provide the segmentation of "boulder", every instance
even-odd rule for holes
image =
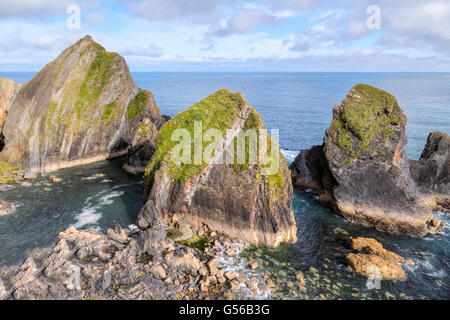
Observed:
[[[108,52],[90,37],[86,36],[65,50],[53,61],[48,64],[30,80],[21,86],[11,103],[3,128],[4,148],[0,157],[12,166],[20,167],[27,171],[40,173],[126,155],[130,149],[139,150],[140,145],[153,142],[157,130],[165,120],[159,113],[152,94],[148,91],[139,89],[132,80],[125,60],[116,53]]]
[[[156,150],[146,170],[145,178],[145,199],[147,203],[139,214],[138,225],[145,230],[157,215],[168,220],[180,220],[200,229],[205,225],[212,231],[223,233],[233,238],[243,239],[250,243],[274,247],[283,242],[296,242],[296,226],[291,206],[293,194],[292,186],[286,161],[279,151],[279,147],[273,139],[267,138],[275,155],[272,159],[267,155],[272,151],[269,147],[263,158],[274,160],[270,162],[251,162],[247,153],[240,165],[236,160],[231,162],[229,155],[234,155],[235,138],[252,130],[261,137],[265,128],[262,118],[254,108],[250,106],[241,93],[232,93],[226,89],[221,89],[176,116],[165,124],[160,130]],[[194,145],[194,162],[191,156],[187,156],[187,161],[175,161],[173,155],[181,144],[178,140],[172,139],[177,129],[181,129],[196,141],[211,141],[210,145]],[[195,135],[209,132],[208,129],[217,129],[214,142]],[[195,149],[200,146],[200,157],[206,154],[211,156],[208,161],[201,157],[200,162],[195,162]],[[248,140],[242,141],[248,152],[250,147]],[[202,123],[198,133],[194,128],[196,123]],[[268,167],[271,163],[276,169],[269,173]],[[185,152],[189,153],[190,145]]]
[[[365,277],[376,277],[382,280],[406,280],[406,275],[400,264],[403,263],[408,263],[413,264],[413,262],[408,260],[408,261],[398,255],[383,248],[382,244],[371,238],[359,238],[351,238],[350,248],[355,252],[347,255],[346,260],[350,267],[358,274]]]
[[[8,215],[9,214],[15,211],[15,206],[11,203],[5,201],[1,199],[0,200],[0,216]]]
[[[2,131],[3,127],[6,117],[8,111],[14,96],[19,86],[15,82],[8,79],[2,78],[0,76],[0,151],[2,150],[4,145],[3,140],[3,136]]]
[[[319,193],[319,201],[330,206],[338,213],[350,221],[390,233],[421,236],[441,230],[445,227],[440,220],[433,216],[431,208],[420,199],[421,191],[409,171],[410,162],[403,150],[406,143],[406,117],[393,96],[386,92],[368,85],[359,84],[352,88],[343,102],[333,108],[333,121],[326,131],[323,145],[302,151],[290,167],[294,186],[301,188],[312,189]],[[442,179],[449,179],[448,175]]]

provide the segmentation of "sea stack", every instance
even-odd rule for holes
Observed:
[[[2,132],[4,147],[0,155],[0,159],[6,161],[9,165],[19,167],[29,172],[42,173],[124,155],[136,145],[143,145],[143,141],[154,141],[157,130],[165,120],[159,113],[151,93],[136,86],[131,77],[125,60],[116,53],[107,52],[104,48],[92,40],[91,36],[86,36],[65,50],[53,61],[48,64],[28,82],[22,85],[13,98],[6,117]]]
[[[326,131],[323,145],[302,151],[290,167],[294,186],[307,189],[312,189],[319,193],[319,202],[330,206],[338,213],[350,221],[393,234],[405,234],[417,236],[423,236],[429,233],[434,233],[444,228],[443,223],[432,214],[433,205],[424,203],[422,190],[416,183],[421,179],[414,179],[410,171],[410,161],[403,152],[406,141],[406,117],[397,102],[394,96],[380,89],[368,85],[360,84],[352,88],[341,104],[334,107],[332,123]],[[449,184],[449,175],[447,175],[440,184]],[[428,166],[423,159],[422,166]]]
[[[293,192],[288,166],[275,141],[269,137],[270,150],[277,150],[279,157],[279,167],[273,174],[264,175],[264,165],[250,163],[248,153],[245,164],[222,162],[230,145],[234,144],[239,133],[251,129],[261,133],[265,128],[262,118],[254,108],[250,106],[241,93],[233,93],[226,89],[221,89],[182,112],[163,125],[159,133],[156,150],[147,168],[145,176],[145,195],[146,203],[138,218],[138,225],[143,229],[151,228],[156,223],[160,226],[162,219],[173,224],[186,224],[199,228],[206,226],[209,230],[218,232],[233,238],[241,239],[255,245],[264,245],[270,247],[275,247],[284,242],[296,242],[296,225],[291,207]],[[202,124],[203,140],[213,142],[206,137],[207,129],[217,129],[223,141],[211,148],[211,144],[204,143],[203,152],[209,148],[214,160],[206,163],[196,164],[173,163],[171,156],[178,142],[171,139],[176,129],[187,129],[193,138],[199,141],[194,132],[195,122]],[[249,142],[246,147],[251,147]]]
[[[19,86],[13,81],[4,78],[0,78],[0,151],[2,150],[4,145],[3,142],[3,135],[1,134],[7,114],[13,98]]]

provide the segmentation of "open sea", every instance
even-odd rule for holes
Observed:
[[[408,118],[406,154],[415,160],[419,157],[429,133],[436,130],[450,134],[450,73],[210,73],[141,72],[132,74],[137,86],[152,91],[162,114],[173,116],[216,90],[226,87],[233,91],[241,91],[250,103],[263,115],[267,129],[280,129],[280,144],[287,159],[291,163],[300,150],[322,143],[324,133],[332,118],[332,107],[342,101],[347,93],[355,84],[366,83],[388,91],[395,96]],[[408,298],[423,299],[450,299],[450,239],[448,226],[442,233],[420,239],[403,236],[393,236],[347,222],[329,210],[316,203],[314,194],[295,190],[293,207],[298,227],[298,243],[274,250],[256,251],[274,277],[282,271],[281,277],[286,279],[300,271],[316,280],[308,281],[308,296],[299,294],[298,298],[314,298],[322,295],[330,299],[384,299],[391,294],[398,299]],[[125,226],[134,224],[142,203],[142,181],[121,171],[121,159],[58,171],[53,174],[64,179],[59,183],[53,183],[44,176],[30,187],[19,186],[0,193],[0,199],[15,203],[17,211],[0,219],[0,264],[8,265],[24,261],[26,250],[51,245],[59,232],[70,226],[81,228],[96,228],[104,231],[115,222]],[[344,262],[339,254],[341,247],[333,238],[331,230],[337,227],[347,230],[351,235],[372,237],[382,242],[386,248],[414,261],[416,265],[406,268],[408,280],[403,282],[382,282],[380,290],[366,289],[366,279],[355,276],[346,270]],[[26,72],[14,73],[0,72],[0,76],[22,83],[30,79],[35,74]],[[279,280],[279,297],[295,298],[286,281]],[[450,217],[438,212],[439,218],[449,225]],[[315,269],[320,275],[317,280]]]

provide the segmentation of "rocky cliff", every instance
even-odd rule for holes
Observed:
[[[293,182],[296,187],[313,189],[319,193],[319,201],[330,206],[338,213],[353,222],[373,227],[379,230],[396,234],[401,233],[421,236],[441,230],[444,226],[432,213],[432,205],[426,205],[421,199],[421,188],[416,184],[421,178],[413,179],[410,173],[410,163],[403,151],[406,141],[405,129],[406,125],[406,117],[394,97],[385,91],[366,85],[359,84],[352,88],[341,105],[336,105],[333,110],[333,120],[326,132],[323,145],[302,151],[291,166]],[[445,181],[439,185],[448,183],[449,176],[441,176],[442,169],[434,172]],[[438,163],[442,163],[442,156],[438,156]],[[423,165],[427,167],[426,160],[422,160]],[[424,172],[424,168],[417,171]],[[441,164],[435,164],[440,168]]]
[[[144,229],[151,227],[157,217],[162,217],[172,223],[178,221],[197,227],[207,226],[211,230],[220,232],[234,238],[242,239],[254,244],[262,244],[273,248],[283,242],[296,242],[296,226],[291,207],[293,192],[286,160],[282,157],[277,144],[269,138],[270,146],[280,154],[279,168],[273,175],[262,175],[264,165],[250,163],[248,153],[248,143],[245,163],[239,164],[224,161],[225,154],[239,133],[249,129],[257,131],[265,128],[261,117],[254,108],[250,106],[241,93],[232,93],[226,89],[221,89],[170,120],[161,128],[155,153],[147,168],[145,179],[146,192],[146,203],[139,216],[138,225]],[[223,137],[223,142],[216,145],[210,150],[213,157],[212,161],[199,164],[173,163],[171,154],[178,142],[171,139],[175,129],[187,128],[193,138],[201,142],[202,138],[194,137],[194,121],[201,121],[203,133],[212,128],[219,130],[219,135]],[[200,152],[204,152],[213,145],[209,145]],[[230,134],[226,136],[227,129]]]
[[[13,98],[19,86],[14,82],[8,79],[0,78],[0,151],[2,150],[4,145],[3,142],[3,135],[1,134],[5,119]]]
[[[36,172],[45,172],[124,155],[132,148],[137,148],[146,141],[153,141],[157,130],[165,120],[159,113],[151,93],[137,88],[132,79],[125,61],[122,57],[115,53],[108,52],[98,44],[94,42],[90,36],[86,36],[75,44],[65,50],[53,61],[48,64],[29,81],[22,86],[15,96],[9,109],[3,129],[3,133],[5,146],[0,157],[11,165],[21,167],[26,170]]]

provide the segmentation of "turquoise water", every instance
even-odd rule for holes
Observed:
[[[280,129],[280,142],[288,161],[292,161],[300,150],[322,142],[324,132],[331,120],[333,105],[340,102],[351,87],[358,83],[367,83],[384,89],[395,95],[408,118],[406,154],[412,158],[418,158],[425,144],[428,133],[434,130],[450,133],[450,74],[412,73],[132,73],[137,85],[153,92],[162,114],[173,116],[219,88],[226,87],[233,91],[242,91],[253,106],[263,115],[266,125],[270,129]],[[116,222],[126,226],[134,223],[142,203],[142,185],[140,177],[132,177],[121,171],[121,159],[61,171],[54,174],[64,180],[59,183],[51,183],[47,176],[31,187],[20,187],[1,193],[0,197],[17,205],[17,211],[5,217],[0,217],[0,264],[10,264],[23,260],[26,250],[51,244],[59,232],[72,225],[81,228],[93,227],[104,230]],[[345,262],[337,254],[342,248],[331,235],[331,230],[336,227],[344,228],[354,236],[367,236],[377,238],[386,248],[416,262],[415,266],[407,268],[408,282],[382,282],[382,289],[363,293],[374,298],[383,298],[386,290],[399,297],[403,294],[419,299],[450,299],[450,239],[448,227],[440,234],[420,239],[389,235],[349,223],[316,203],[313,194],[300,191],[294,193],[293,210],[297,219],[299,240],[295,245],[283,247],[276,254],[277,259],[287,262],[296,270],[307,271],[312,265],[332,281],[344,283],[353,288],[359,288],[364,291],[366,279],[355,277],[345,269]],[[22,83],[31,77],[32,73],[0,73],[0,75]],[[318,286],[310,288],[312,295],[320,295],[322,288]],[[449,225],[449,217],[439,213],[440,218]],[[324,268],[324,259],[330,260]],[[353,298],[350,294],[340,298]]]

